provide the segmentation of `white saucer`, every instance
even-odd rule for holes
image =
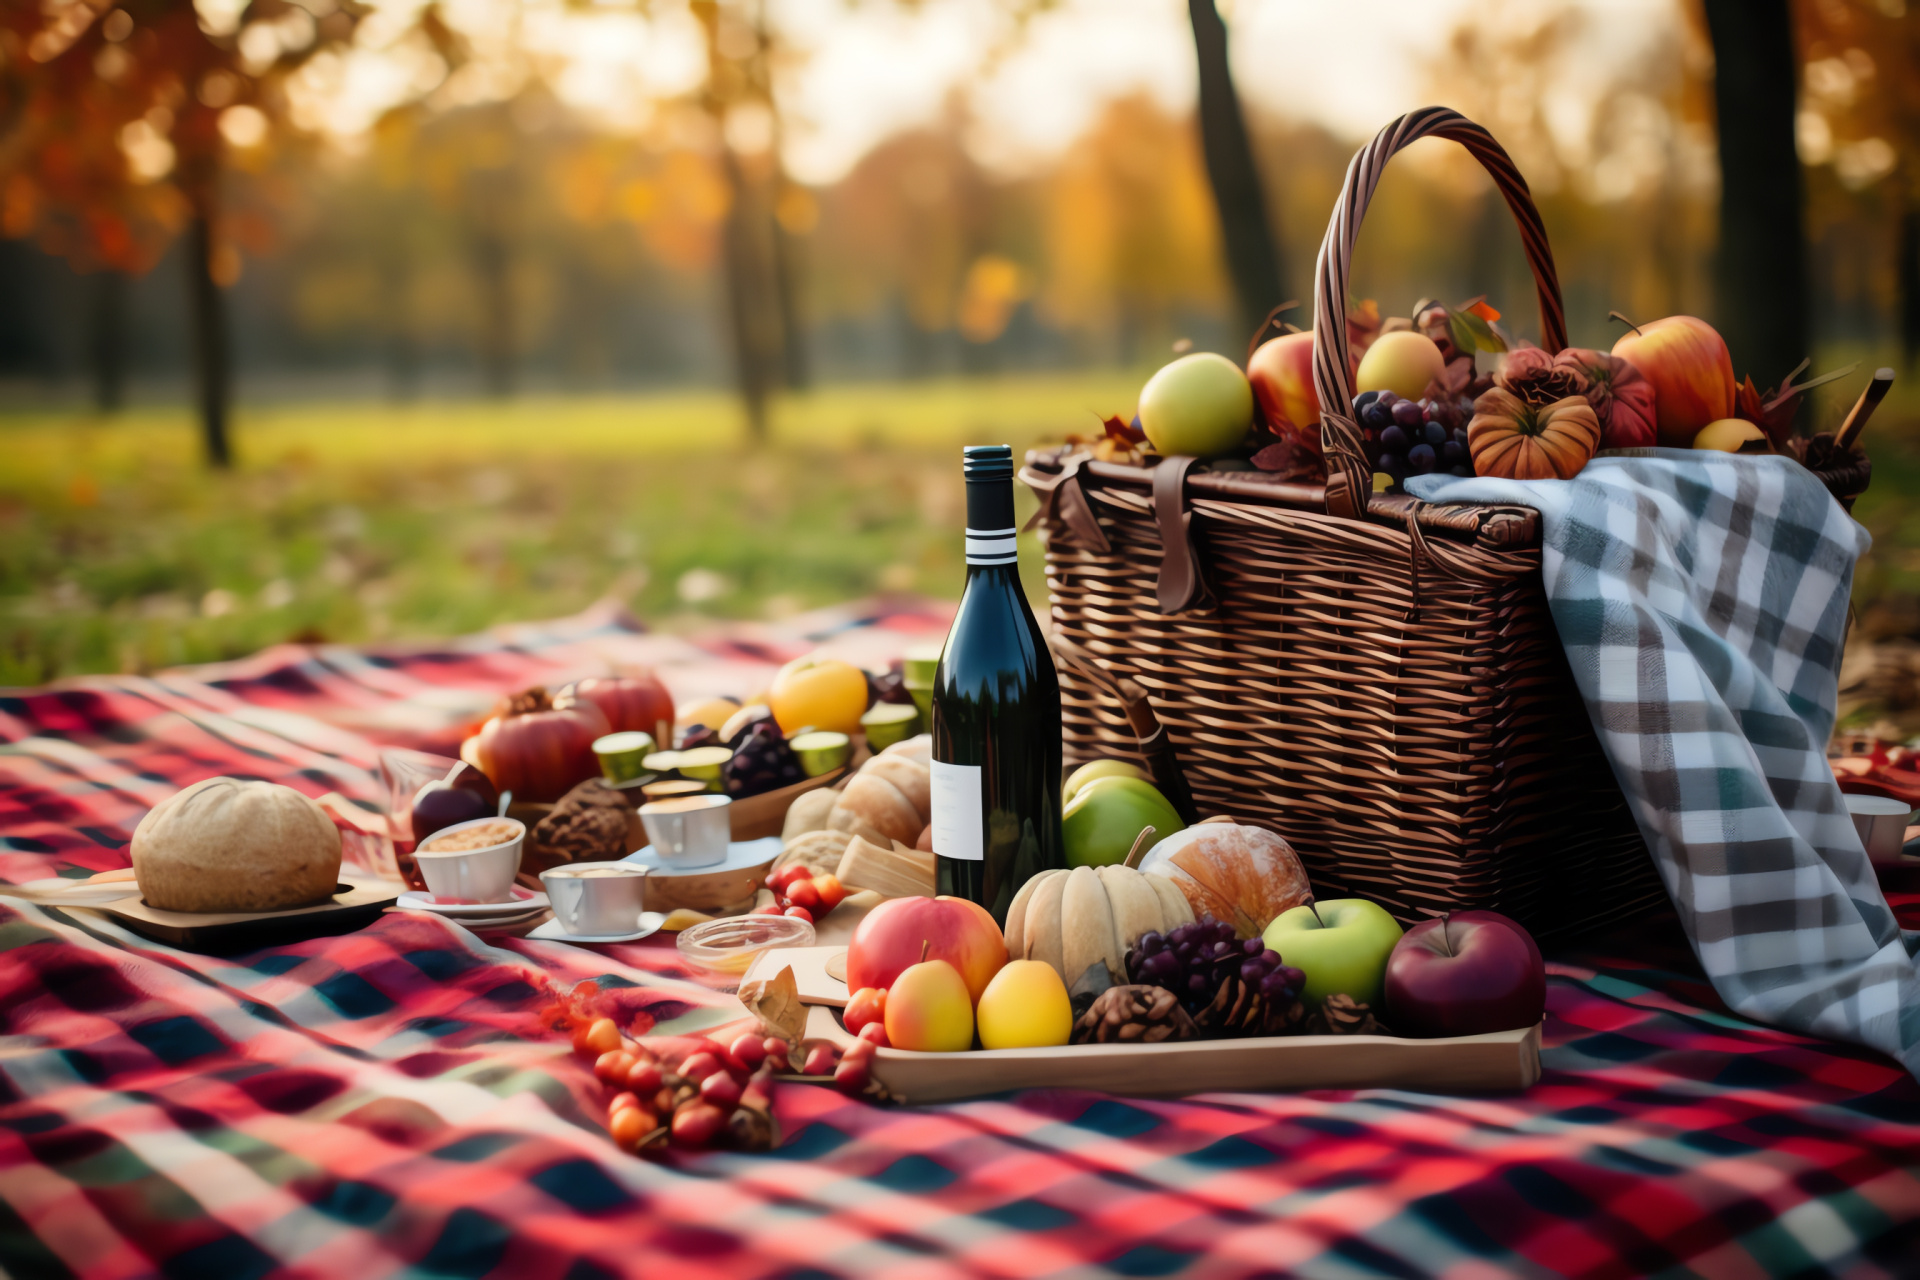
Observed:
[[[528,933],[527,937],[538,940],[547,940],[583,944],[604,944],[628,942],[643,939],[658,931],[666,917],[662,912],[642,912],[638,918],[639,930],[630,933],[611,935],[577,935],[566,933],[557,918]]]
[[[395,905],[400,908],[427,911],[457,919],[464,919],[500,916],[521,916],[550,905],[546,894],[529,890],[520,885],[514,885],[510,901],[486,903],[442,903],[426,892],[414,890],[401,894]]]
[[[754,868],[769,862],[780,855],[783,845],[778,835],[729,843],[726,857],[720,861],[703,866],[687,867],[670,865],[661,860],[651,844],[627,856],[624,861],[647,867],[650,875],[673,876],[695,876]]]

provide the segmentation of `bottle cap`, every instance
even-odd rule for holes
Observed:
[[[1013,472],[1012,453],[1009,444],[965,446],[963,450],[963,474],[968,481],[988,481],[1012,478]]]

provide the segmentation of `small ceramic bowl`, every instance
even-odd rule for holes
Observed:
[[[1843,798],[1871,862],[1878,865],[1899,865],[1902,861],[1904,835],[1912,810],[1905,802],[1872,795],[1848,794]]]
[[[732,975],[744,974],[758,954],[771,948],[812,946],[816,937],[813,925],[794,917],[767,915],[747,915],[703,922],[680,933],[676,944],[679,951],[689,962],[716,973]]]
[[[540,878],[545,887],[555,917],[565,934],[599,936],[632,933],[645,904],[647,869],[627,862],[572,863],[542,872]]]
[[[725,861],[730,841],[730,798],[723,795],[703,794],[645,803],[638,811],[646,832],[663,864],[673,868],[695,868],[712,866]]]
[[[430,892],[441,901],[487,903],[508,901],[519,866],[527,827],[515,818],[491,817],[454,824],[434,833],[412,855]],[[436,848],[461,832],[482,827],[492,823],[514,832],[510,839],[474,849],[440,850]]]

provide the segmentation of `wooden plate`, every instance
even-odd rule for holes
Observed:
[[[136,896],[89,908],[113,917],[138,935],[201,954],[227,955],[319,937],[349,933],[370,924],[408,888],[404,883],[342,871],[335,894],[327,901],[305,907],[273,912],[189,913],[155,909]]]

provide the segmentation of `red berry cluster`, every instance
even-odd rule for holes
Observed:
[[[782,914],[803,919],[811,923],[831,912],[849,894],[835,875],[816,872],[811,868],[795,862],[773,872],[767,879],[766,885],[775,895],[774,903],[756,909],[755,914]]]
[[[703,1037],[661,1036],[634,1040],[623,1036],[611,1018],[601,1018],[578,1029],[573,1040],[577,1051],[594,1059],[594,1075],[613,1093],[608,1104],[608,1131],[617,1145],[629,1153],[666,1146],[693,1149],[724,1145],[740,1150],[769,1150],[779,1142],[772,1114],[773,1076],[793,1070],[787,1040],[747,1031],[725,1045]],[[830,1044],[814,1044],[799,1069],[802,1075],[829,1076],[845,1091],[856,1094],[869,1088],[873,1045],[862,1041],[841,1054]]]

